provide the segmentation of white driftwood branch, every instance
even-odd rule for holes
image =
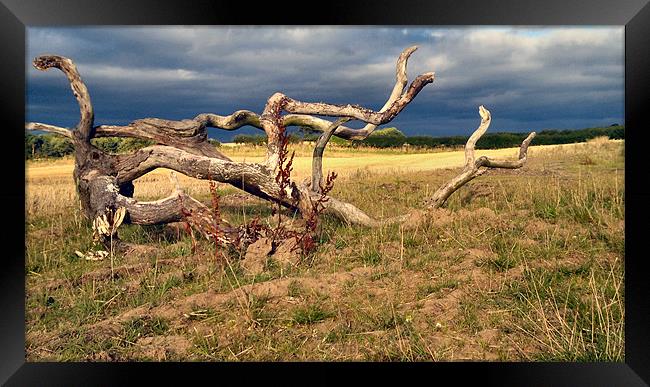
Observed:
[[[66,128],[46,124],[38,123],[25,123],[25,130],[36,131],[44,131],[62,135],[69,138],[73,138],[72,131]]]
[[[507,160],[492,160],[485,156],[475,159],[475,147],[476,143],[483,135],[487,130],[491,122],[491,113],[483,106],[479,106],[479,112],[482,121],[479,126],[470,137],[467,142],[465,148],[465,165],[463,171],[457,176],[439,188],[434,194],[428,204],[428,208],[436,208],[441,207],[454,192],[471,180],[485,173],[488,169],[481,169],[482,167],[489,168],[504,168],[513,169],[522,167],[526,160],[527,150],[530,143],[537,133],[531,132],[522,143],[520,149],[519,158],[513,161]]]
[[[89,93],[86,86],[82,80],[73,61],[65,57],[52,55],[53,56],[43,56],[35,58],[33,62],[34,67],[42,71],[48,70],[53,67],[60,69],[67,77],[74,95],[79,105],[81,117],[76,129],[84,140],[88,142],[93,135],[94,112]]]
[[[322,157],[326,146],[334,132],[342,123],[346,122],[350,119],[346,117],[338,119],[323,132],[316,142],[313,153],[312,162],[312,178],[310,187],[313,192],[320,193],[321,191],[323,173],[322,172]]]

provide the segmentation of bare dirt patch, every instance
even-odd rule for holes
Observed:
[[[186,355],[188,351],[193,345],[186,337],[177,335],[170,335],[166,336],[162,336],[146,337],[138,340],[135,344],[135,354],[154,361],[164,361],[182,358]]]

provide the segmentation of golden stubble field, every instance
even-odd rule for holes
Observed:
[[[191,238],[162,227],[121,226],[120,237],[143,247],[114,256],[115,274],[112,278],[109,259],[89,262],[74,253],[95,250],[90,224],[80,216],[72,178],[72,159],[29,162],[26,173],[26,347],[28,361],[221,360],[396,360],[400,361],[493,360],[624,361],[624,167],[623,142],[599,140],[581,144],[530,147],[528,165],[517,171],[494,170],[473,181],[452,196],[446,207],[418,225],[386,226],[375,229],[349,227],[328,219],[323,223],[318,250],[294,266],[284,266],[269,258],[262,274],[250,275],[242,268],[240,255],[231,254],[227,267],[214,261],[214,246],[202,239],[193,253]],[[417,207],[463,164],[463,151],[425,153],[327,148],[323,169],[339,172],[332,195],[353,203],[375,217],[395,215]],[[223,215],[235,224],[253,216],[270,217],[269,205],[230,186],[218,185]],[[149,200],[169,195],[173,188],[166,171],[158,170],[136,181],[136,197]],[[180,184],[186,192],[206,202],[210,200],[207,182],[181,177]],[[300,182],[311,166],[308,148],[298,147],[293,177]],[[258,161],[264,148],[223,149],[236,160]],[[518,150],[476,151],[494,157],[514,157]]]
[[[427,171],[444,168],[462,167],[464,160],[464,152],[456,150],[428,153],[405,153],[392,150],[373,150],[365,148],[356,151],[330,145],[323,159],[323,171],[336,171],[341,181],[353,174],[374,173],[392,175],[413,172]],[[57,208],[61,209],[76,199],[72,175],[74,161],[71,156],[62,159],[38,161],[28,161],[26,171],[27,213],[49,212]],[[174,187],[169,180],[170,170],[160,168],[135,181],[135,198],[147,200],[165,197],[173,191]],[[297,182],[311,175],[311,146],[292,145],[292,150],[297,151],[294,159],[292,176]],[[241,146],[239,147],[224,147],[223,151],[235,161],[252,162],[262,162],[265,148],[258,146]],[[208,182],[177,174],[182,187],[190,195],[208,195]],[[503,158],[516,158],[519,148],[502,149],[481,151],[481,155]],[[572,145],[547,145],[530,148],[533,152],[545,149],[561,149]],[[429,187],[435,190],[437,186]]]

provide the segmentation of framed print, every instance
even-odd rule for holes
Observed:
[[[301,13],[299,4],[264,4],[252,14],[247,4],[192,3],[2,2],[5,59],[2,64],[8,151],[5,172],[6,250],[2,301],[5,312],[0,375],[8,385],[118,383],[143,370],[156,376],[226,374],[252,382],[299,373],[305,382],[334,383],[345,372],[368,382],[438,374],[502,385],[540,384],[643,385],[648,381],[648,307],[642,255],[648,190],[644,187],[648,89],[648,7],[643,0],[616,4],[604,2],[430,3],[329,4],[323,12]],[[12,223],[25,218],[24,234]]]

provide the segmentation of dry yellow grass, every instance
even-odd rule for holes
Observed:
[[[464,154],[462,150],[443,152],[400,154],[383,154],[357,153],[353,150],[345,152],[337,152],[335,157],[329,157],[326,150],[323,162],[324,170],[335,170],[341,176],[348,175],[356,170],[368,168],[372,172],[393,171],[410,172],[462,166],[464,159]],[[69,157],[53,161],[27,162],[27,182],[46,177],[52,177],[71,176],[74,165],[73,159]],[[258,147],[250,149],[246,152],[233,147],[225,150],[235,161],[257,163],[263,161],[264,148]],[[305,177],[310,173],[311,165],[311,157],[305,156],[296,156],[293,163],[294,169],[293,176],[299,179]],[[493,150],[478,150],[478,154],[496,158],[517,157],[518,148],[506,148]],[[530,146],[531,153],[540,150],[575,146],[573,143],[564,145],[552,145]],[[152,174],[167,174],[169,170],[159,169],[152,172]],[[241,155],[241,153],[251,153],[255,155]]]
[[[371,153],[366,150],[359,152],[349,149],[337,148],[330,154],[326,151],[323,162],[324,171],[336,171],[341,180],[361,170],[377,174],[393,174],[433,170],[443,168],[453,168],[462,166],[464,161],[464,152],[460,150],[428,153],[405,153],[405,154],[382,152]],[[75,197],[72,173],[75,161],[70,157],[49,161],[28,161],[26,172],[27,196],[27,213],[58,212]],[[148,200],[164,197],[171,193],[173,189],[168,177],[171,170],[157,169],[135,181],[135,198]],[[224,150],[236,161],[249,162],[262,162],[265,149],[261,147],[233,147]],[[304,148],[299,151],[293,162],[294,169],[292,175],[295,181],[300,181],[310,175],[311,160]],[[190,195],[208,194],[207,182],[184,176],[179,174],[179,179],[182,187]],[[516,158],[518,153],[518,148],[505,148],[494,150],[478,150],[477,154],[497,158]],[[529,150],[530,157],[534,157],[536,152],[559,151],[576,148],[582,144],[568,144],[564,145],[553,145],[531,146]]]
[[[120,237],[139,248],[114,257],[116,277],[112,275],[111,262],[81,260],[74,251],[95,251],[90,225],[81,219],[71,175],[72,160],[29,163],[27,172],[26,297],[26,354],[28,361],[239,360],[276,361],[299,360],[387,360],[624,361],[624,164],[622,143],[608,142],[531,148],[526,166],[518,170],[494,170],[467,185],[449,199],[447,206],[416,225],[386,226],[371,230],[351,227],[326,218],[322,225],[317,251],[296,266],[284,266],[270,257],[264,272],[255,276],[242,269],[240,252],[232,252],[227,268],[215,262],[212,242],[201,239],[194,253],[192,238],[159,227],[120,226]],[[462,160],[462,151],[419,154],[383,151],[331,149],[329,161],[342,166],[332,194],[377,217],[390,216],[421,206],[434,189],[457,173]],[[235,225],[254,216],[269,219],[268,203],[242,199],[235,188],[220,187],[222,215]],[[168,195],[172,188],[165,171],[157,171],[136,181],[136,196],[154,198]],[[182,177],[181,183],[187,192],[207,201],[209,194],[206,182]],[[298,177],[309,170],[308,148],[301,148],[296,161]],[[229,151],[239,160],[262,155],[262,147]],[[497,152],[477,152],[495,157],[515,157],[515,148]]]

